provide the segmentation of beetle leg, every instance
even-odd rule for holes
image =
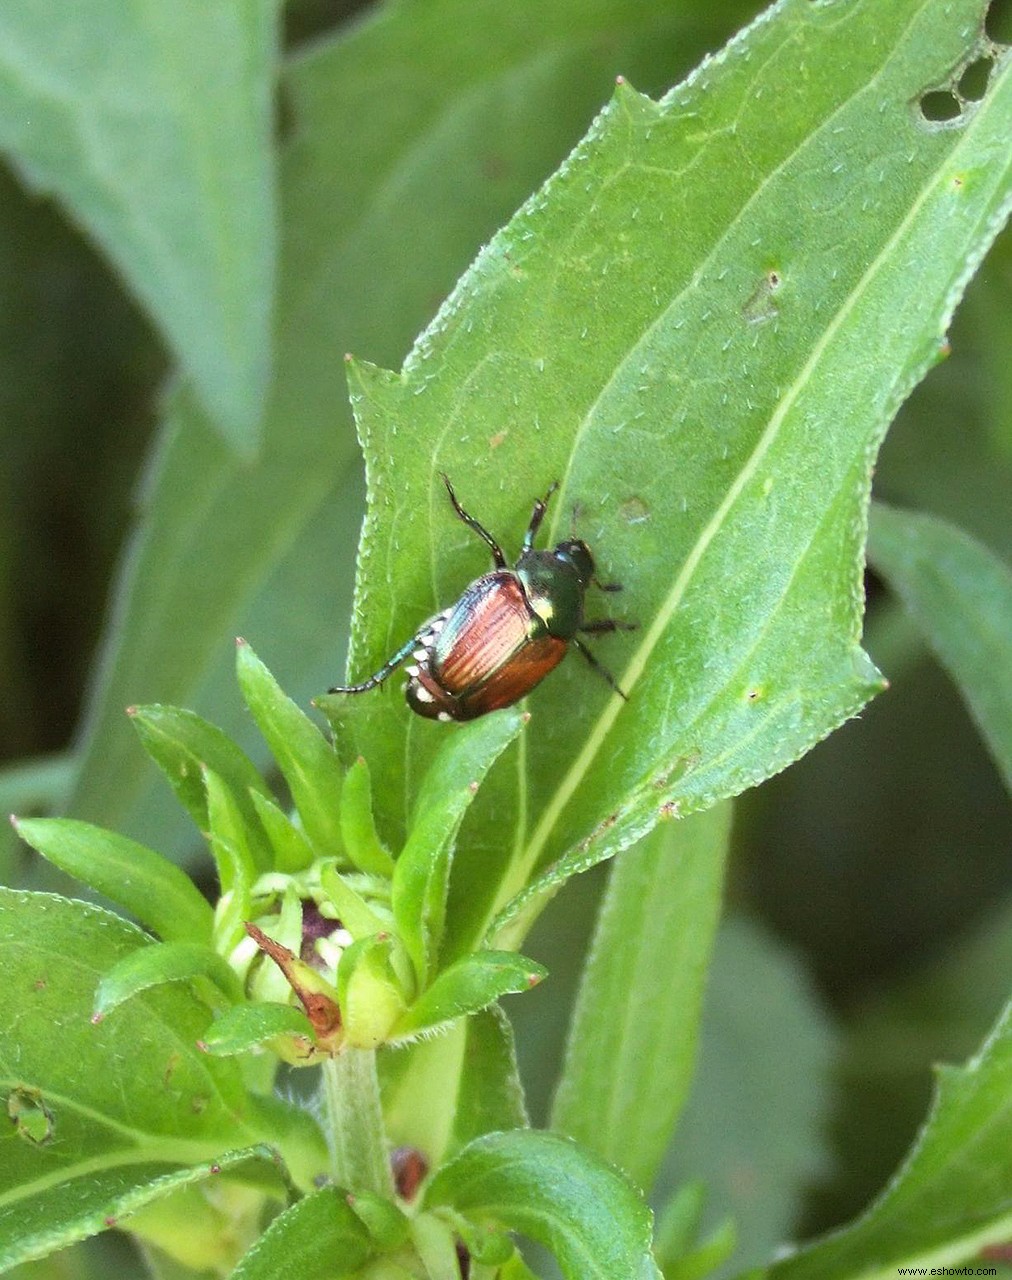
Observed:
[[[615,582],[609,583],[600,582],[596,577],[592,579],[593,584],[600,590],[609,593],[618,592],[623,590],[623,584]]]
[[[583,623],[578,630],[586,634],[604,634],[619,631],[632,631],[638,629],[638,623],[614,619],[599,619]]]
[[[617,694],[628,702],[628,697],[622,690],[613,676],[598,660],[589,648],[577,637],[573,637],[571,643],[575,645],[588,662],[606,681]]]
[[[448,492],[450,499],[459,518],[479,535],[491,549],[496,567],[502,569],[508,567],[506,558],[501,548],[489,532],[473,517],[461,507],[448,477],[445,473],[440,473]]]
[[[403,645],[379,670],[363,682],[349,686],[334,686],[327,691],[332,694],[341,693],[350,694],[364,692],[378,686],[409,656],[418,642],[417,637],[413,636],[410,640]]]
[[[554,481],[549,487],[543,499],[536,500],[533,509],[531,519],[522,544],[522,552],[530,551],[546,512],[548,503],[552,495],[559,487],[558,481]]]

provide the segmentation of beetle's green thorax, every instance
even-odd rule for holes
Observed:
[[[572,540],[560,544],[550,551],[525,551],[517,564],[516,570],[531,610],[545,626],[549,634],[568,641],[575,636],[583,621],[583,601],[586,588],[594,573],[593,561],[586,544],[579,540]]]

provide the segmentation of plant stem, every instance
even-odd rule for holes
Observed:
[[[375,1051],[352,1048],[325,1062],[322,1068],[321,1090],[331,1155],[331,1176],[337,1185],[350,1191],[369,1191],[390,1198],[394,1191],[387,1149],[376,1069]]]

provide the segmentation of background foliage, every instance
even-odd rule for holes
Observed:
[[[363,489],[341,354],[394,368],[480,247],[579,141],[620,73],[639,90],[659,97],[754,14],[751,2],[560,0],[539,7],[438,0],[368,9],[302,1],[284,10],[250,0],[233,29],[208,21],[202,46],[236,55],[217,62],[184,165],[169,151],[116,159],[130,180],[116,213],[139,232],[134,202],[161,211],[160,272],[151,271],[95,194],[117,140],[117,94],[75,82],[93,142],[79,171],[66,163],[61,132],[44,111],[46,78],[14,74],[43,56],[28,4],[10,4],[0,22],[0,140],[11,165],[0,177],[0,628],[2,798],[7,809],[70,810],[155,844],[197,871],[194,831],[139,752],[121,708],[135,701],[191,704],[264,758],[234,692],[230,634],[245,634],[302,704],[343,673]],[[903,1153],[928,1104],[931,1062],[972,1053],[1007,999],[1012,903],[1007,794],[1009,710],[959,696],[964,675],[930,622],[931,584],[914,600],[901,537],[886,513],[874,532],[865,646],[892,686],[856,720],[738,805],[728,880],[732,914],[720,931],[704,1021],[702,1058],[676,1144],[662,1164],[661,1188],[698,1176],[711,1184],[705,1222],[737,1216],[740,1267],[762,1261],[779,1241],[833,1226],[864,1206]],[[999,608],[1012,536],[1012,248],[1007,235],[993,247],[950,331],[952,352],[905,404],[884,445],[874,485],[880,499],[937,517],[976,539],[995,583],[983,604]],[[576,975],[603,875],[594,871],[559,896],[526,948],[553,977],[512,1007],[534,1120],[545,1120]],[[1,834],[5,883],[71,890]],[[163,119],[152,111],[151,137],[169,146],[192,102],[170,80]],[[106,1267],[84,1249],[77,1260],[25,1268],[38,1277]],[[274,120],[264,70],[277,43],[287,48]],[[993,4],[987,23],[993,37],[1009,39],[1009,5]],[[134,106],[145,97],[144,66],[116,91]],[[277,169],[268,160],[272,130],[283,137]],[[40,128],[32,137],[12,127],[29,112]],[[965,97],[984,92],[968,73]]]

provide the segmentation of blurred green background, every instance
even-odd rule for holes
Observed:
[[[758,1262],[776,1241],[825,1229],[857,1212],[887,1177],[908,1144],[931,1096],[930,1063],[963,1058],[975,1048],[1012,989],[1012,867],[1008,795],[956,691],[884,585],[869,577],[866,646],[891,683],[889,691],[796,766],[738,802],[728,911],[710,984],[698,1081],[661,1181],[669,1188],[688,1175],[711,1182],[710,1219],[736,1214],[742,1245],[735,1264]],[[143,498],[172,439],[173,363],[153,326],[110,267],[54,201],[31,191],[6,167],[0,170],[0,652],[0,801],[19,812],[59,810],[71,794],[88,687],[102,691],[97,656],[118,625],[109,605],[131,541],[147,516]],[[301,702],[342,674],[362,485],[341,390],[343,349],[394,368],[477,249],[579,139],[620,72],[646,93],[662,93],[752,16],[759,6],[734,0],[715,11],[704,0],[630,5],[599,3],[570,44],[540,37],[547,10],[563,25],[571,5],[500,5],[517,30],[511,47],[432,121],[390,210],[375,200],[332,307],[355,297],[350,317],[320,323],[333,368],[321,384],[320,428],[342,442],[340,451],[298,461],[317,495],[263,577],[235,600],[195,698],[201,710],[248,736],[230,674],[232,634],[253,621],[256,647]],[[912,396],[889,433],[876,475],[876,497],[948,518],[1006,558],[1012,546],[1012,247],[1006,231],[972,284],[951,332],[952,353]],[[565,1021],[605,867],[571,884],[541,920],[528,952],[551,968],[552,980],[511,1004],[534,1120],[544,1119],[565,1035]],[[286,47],[324,69],[329,52],[362,41],[362,95],[353,105],[369,114],[369,56],[376,60],[375,108],[363,121],[376,134],[402,127],[395,111],[385,119],[384,43],[409,5],[386,7],[387,35],[369,36],[375,10],[330,0],[291,0],[284,13]],[[92,796],[86,811],[168,851],[203,876],[196,840],[139,758],[144,775],[118,813]],[[19,1269],[24,1277],[127,1275],[134,1265],[123,1241],[101,1239],[67,1257]],[[302,165],[331,163],[328,149],[300,131],[300,110],[319,89],[308,75],[299,92],[281,82],[277,128]],[[0,836],[0,874],[6,883],[76,892],[5,835]],[[484,37],[479,9],[454,34],[461,58]],[[988,29],[1008,39],[1012,4],[992,5]],[[385,74],[423,55],[406,39]],[[136,697],[164,697],[155,668]],[[287,431],[300,427],[298,401],[290,403]],[[411,116],[410,82],[400,109]],[[492,145],[488,119],[503,125]]]

